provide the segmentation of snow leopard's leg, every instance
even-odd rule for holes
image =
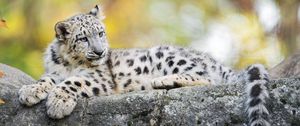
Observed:
[[[168,75],[156,78],[153,79],[151,83],[153,89],[169,89],[181,87],[186,86],[204,85],[210,84],[212,80],[211,80],[207,77],[202,77],[198,75],[197,76],[193,76],[189,74],[174,74],[172,75]]]
[[[70,77],[54,87],[50,92],[46,103],[47,109],[47,113],[49,117],[57,119],[63,118],[63,117],[71,114],[77,103],[77,99],[80,97],[88,97],[100,95],[104,95],[110,92],[112,90],[110,90],[108,85],[100,84],[99,81],[101,80],[97,80],[97,79],[84,76],[73,76],[75,77]]]
[[[247,95],[246,108],[249,120],[249,125],[252,126],[270,126],[270,123],[268,122],[269,112],[265,105],[266,104],[266,100],[269,98],[269,94],[266,85],[268,83],[269,79],[268,73],[264,67],[264,66],[259,64],[255,64],[250,66],[245,70],[246,78],[246,91]]]
[[[42,100],[46,98],[48,94],[49,91],[53,88],[55,84],[58,80],[59,79],[56,79],[54,75],[46,75],[42,77],[36,82],[36,84],[27,85],[23,85],[19,91],[18,93],[19,97],[19,100],[21,104],[24,104],[28,106],[31,106],[38,103]]]

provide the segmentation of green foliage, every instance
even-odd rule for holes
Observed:
[[[163,44],[173,44],[185,46],[189,46],[193,43],[198,46],[203,45],[202,39],[207,37],[210,30],[210,26],[214,24],[220,24],[227,27],[232,33],[235,40],[235,45],[239,45],[238,49],[238,54],[234,56],[235,60],[229,63],[238,68],[244,67],[249,64],[259,62],[267,65],[272,66],[279,62],[283,57],[284,44],[277,37],[275,32],[266,34],[261,25],[254,9],[254,2],[250,0],[240,1],[207,0],[203,1],[197,0],[191,0],[187,1],[179,0],[129,0],[100,0],[93,0],[87,1],[75,0],[71,1],[53,0],[19,0],[15,1],[5,0],[0,0],[0,19],[6,19],[8,28],[0,28],[0,62],[14,66],[24,71],[37,78],[43,73],[42,59],[43,51],[52,40],[54,36],[54,27],[55,23],[79,12],[86,12],[95,5],[101,3],[106,17],[104,21],[106,25],[109,40],[112,47],[117,48],[142,47],[148,47],[152,45]]]

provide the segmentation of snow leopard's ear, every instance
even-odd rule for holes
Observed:
[[[99,17],[102,21],[105,17],[103,14],[103,12],[101,7],[98,6],[100,5],[97,5],[91,10],[90,11],[88,14],[92,15],[96,17]]]
[[[56,37],[59,41],[65,41],[68,37],[70,34],[70,24],[68,22],[64,21],[59,21],[61,22],[56,23],[55,27]]]

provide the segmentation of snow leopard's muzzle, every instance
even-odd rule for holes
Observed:
[[[97,51],[91,50],[93,51],[88,51],[86,54],[86,58],[90,60],[97,60],[102,58],[106,56],[105,55],[107,54],[107,51],[105,50],[98,51],[96,50]]]
[[[107,41],[102,35],[101,37],[96,35],[92,36],[87,37],[88,41],[87,40],[88,46],[86,46],[86,48],[87,50],[85,55],[87,59],[92,60],[97,60],[103,58],[107,54],[108,46]]]

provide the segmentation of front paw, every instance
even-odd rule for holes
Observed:
[[[46,98],[48,94],[47,90],[44,89],[42,85],[34,84],[30,85],[26,85],[22,86],[23,87],[19,90],[18,95],[19,93],[19,100],[21,104],[24,104],[28,106],[31,106],[38,103],[42,100]]]
[[[77,103],[76,101],[77,99],[75,95],[70,92],[66,91],[59,87],[56,87],[49,93],[47,103],[46,102],[47,109],[47,113],[50,118],[59,119],[63,118],[65,116],[70,115],[73,110],[75,107]]]
[[[152,87],[162,87],[166,86],[173,85],[174,81],[167,77],[168,76],[162,76],[164,77],[159,77],[152,80],[151,83]]]

